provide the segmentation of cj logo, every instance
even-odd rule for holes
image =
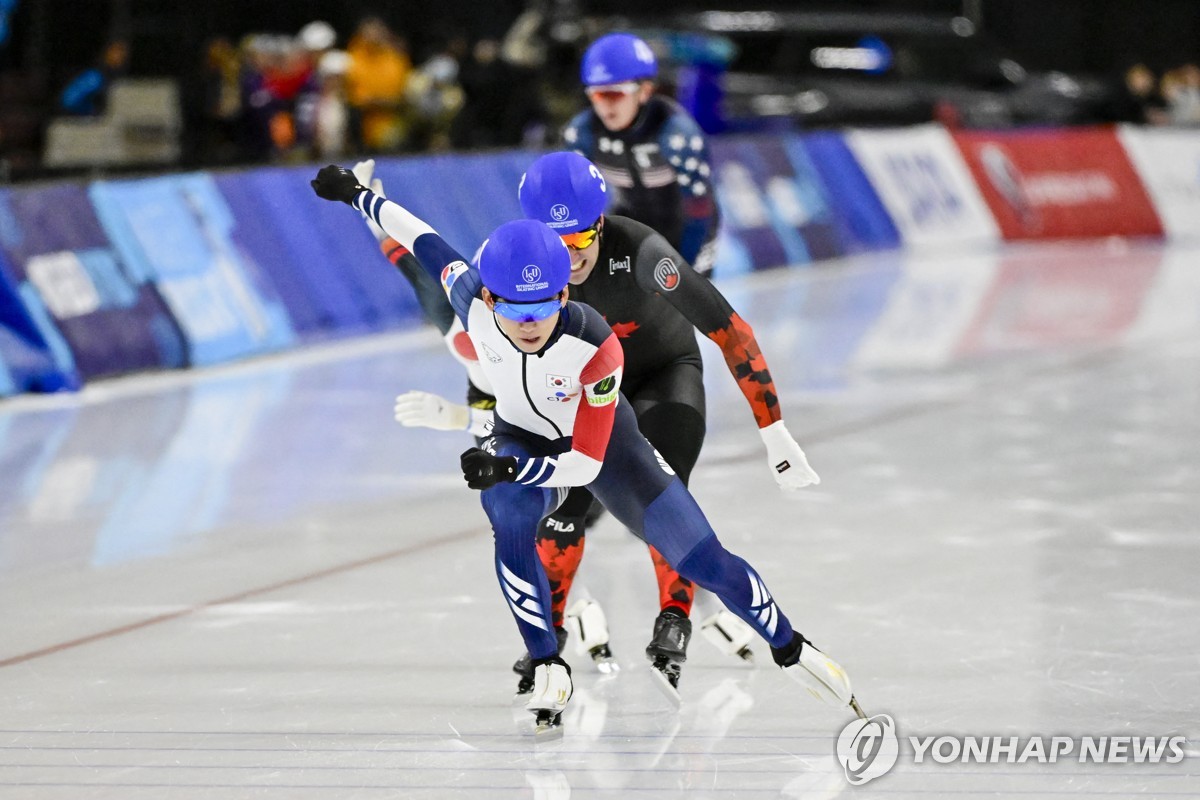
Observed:
[[[550,213],[553,219],[560,222],[564,220],[569,216],[570,212],[568,207],[562,204],[556,204],[550,209]]]
[[[537,282],[541,276],[540,268],[534,265],[528,265],[522,270],[522,275],[526,283],[531,284]]]
[[[856,719],[847,725],[839,736],[836,747],[837,756],[844,768],[848,782],[853,785],[861,785],[885,774],[896,764],[899,748],[894,720],[889,715],[876,715],[867,720]]]

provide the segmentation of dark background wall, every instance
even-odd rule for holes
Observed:
[[[13,24],[13,37],[0,52],[0,68],[44,68],[52,77],[72,72],[91,62],[106,37],[126,31],[133,40],[133,72],[143,74],[182,74],[196,65],[203,42],[213,35],[239,36],[253,32],[293,33],[312,19],[327,19],[345,38],[362,17],[375,12],[411,41],[418,60],[426,46],[446,31],[462,31],[472,37],[501,35],[526,4],[525,0],[20,0]],[[548,3],[575,6],[587,14],[644,13],[646,9],[753,8],[906,10],[942,14],[969,12],[982,20],[984,30],[1007,46],[1029,68],[1106,73],[1139,59],[1160,70],[1191,61],[1200,62],[1200,0],[827,0],[796,0],[792,3],[688,0],[544,0]]]

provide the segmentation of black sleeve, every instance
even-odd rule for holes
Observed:
[[[705,336],[711,336],[715,332],[728,326],[735,311],[712,282],[699,275],[663,237],[647,228],[648,234],[638,246],[634,261],[633,271],[638,284],[644,291],[658,294],[674,307]]]
[[[765,427],[781,419],[778,397],[769,368],[750,325],[737,314],[729,303],[710,281],[696,273],[666,241],[661,235],[651,232],[638,247],[633,270],[638,284],[645,291],[657,293],[672,305],[704,335],[720,347],[729,370],[749,404],[759,427]]]

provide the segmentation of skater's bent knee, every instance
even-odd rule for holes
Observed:
[[[685,555],[672,565],[677,572],[686,579],[703,586],[715,582],[724,572],[726,560],[731,557],[721,544],[715,534],[711,534],[698,543]]]

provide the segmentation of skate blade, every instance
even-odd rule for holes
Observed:
[[[607,658],[595,659],[594,662],[597,671],[603,674],[608,675],[614,674],[620,671],[620,666],[615,659]]]
[[[863,720],[867,720],[868,718],[858,703],[858,702],[854,696],[852,696],[849,703],[850,707],[854,710],[858,717]]]
[[[548,712],[538,712],[534,725],[534,736],[537,743],[541,744],[561,739],[563,735],[562,713],[552,714]]]
[[[682,701],[681,696],[676,687],[672,685],[666,675],[661,671],[651,666],[651,672],[655,683],[662,693],[673,706],[677,709],[681,707]]]
[[[735,654],[742,661],[748,664],[753,664],[755,660],[754,653],[749,647],[744,647]]]

